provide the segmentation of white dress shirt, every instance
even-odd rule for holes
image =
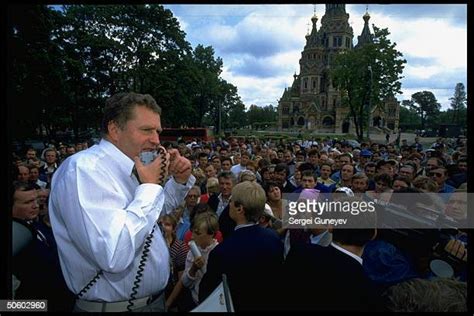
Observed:
[[[361,264],[362,266],[363,264],[363,259],[360,257],[349,251],[345,249],[333,242],[332,241],[330,245],[332,246],[343,253],[351,257]]]
[[[102,269],[103,273],[98,280],[81,298],[85,300],[112,302],[129,300],[142,252],[145,240],[159,217],[162,210],[169,213],[179,205],[195,182],[195,178],[191,176],[185,185],[179,184],[172,178],[163,186],[155,184],[139,184],[132,172],[135,163],[114,145],[103,138],[100,143],[88,149],[77,153],[63,162],[56,172],[52,182],[49,209],[52,227],[57,244],[62,271],[69,289],[76,294]],[[158,226],[156,226],[147,260],[136,298],[140,298],[157,293],[166,287],[169,275],[169,250]]]

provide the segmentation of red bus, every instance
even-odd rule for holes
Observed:
[[[182,139],[186,141],[192,141],[195,139],[200,139],[203,141],[215,141],[213,130],[209,128],[163,128],[163,130],[160,134],[160,141],[168,141],[175,142],[179,140],[177,139]]]

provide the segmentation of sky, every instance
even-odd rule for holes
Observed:
[[[179,21],[181,29],[186,32],[186,38],[191,44],[193,48],[200,44],[214,47],[216,57],[222,58],[223,62],[222,78],[236,86],[243,102],[248,107],[253,104],[260,106],[272,105],[276,107],[285,87],[291,86],[294,72],[299,73],[299,60],[305,44],[305,36],[310,28],[314,9],[319,19],[317,23],[318,31],[321,26],[321,19],[325,11],[325,4],[312,5],[308,4],[276,5],[204,5],[165,5]],[[463,83],[467,90],[467,4],[368,4],[370,17],[369,25],[375,24],[378,28],[388,28],[390,33],[389,38],[407,61],[402,76],[402,94],[396,96],[399,101],[410,99],[413,93],[426,90],[432,92],[444,110],[448,109],[457,83]],[[362,4],[346,4],[346,12],[350,14],[349,21],[354,33],[353,44],[356,45],[364,24],[363,17],[368,7]]]

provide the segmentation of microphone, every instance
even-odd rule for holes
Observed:
[[[194,240],[191,240],[188,244],[194,257],[196,258],[201,256],[201,253],[199,249]]]

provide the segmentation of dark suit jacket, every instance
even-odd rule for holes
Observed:
[[[229,204],[223,211],[219,217],[219,229],[221,232],[224,239],[228,237],[233,233],[236,226],[236,224],[234,220],[230,217],[229,212]],[[219,203],[218,195],[217,194],[210,196],[208,203],[209,207],[215,212],[217,212],[217,208]]]
[[[380,300],[371,281],[365,273],[362,265],[352,257],[331,246],[326,247],[310,244],[295,244],[291,248],[284,265],[284,298],[281,309],[298,310],[317,310],[368,311],[380,309]]]
[[[223,272],[227,275],[228,284],[233,302],[236,311],[253,310],[276,310],[275,303],[278,294],[282,291],[280,278],[283,259],[283,245],[278,236],[272,229],[261,228],[258,224],[253,226],[240,228],[211,251],[207,266],[207,271],[200,284],[199,298],[202,302],[217,286],[221,282]]]

